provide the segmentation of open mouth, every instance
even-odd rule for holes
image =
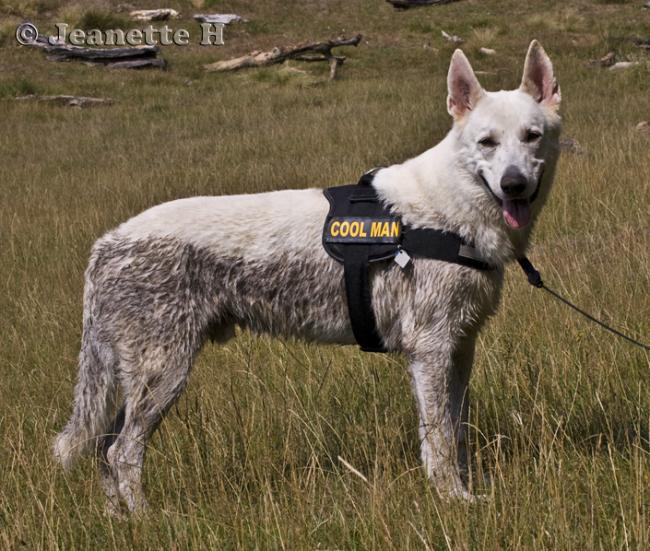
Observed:
[[[509,227],[516,230],[526,227],[530,221],[530,203],[528,199],[505,199],[502,203],[502,211],[504,220]]]
[[[531,204],[536,198],[538,194],[543,174],[543,169],[539,177],[536,188],[532,195],[528,198],[508,198],[502,199],[495,194],[489,185],[482,172],[478,172],[481,181],[501,208],[504,220],[508,227],[517,230],[523,229],[530,223],[531,215]]]

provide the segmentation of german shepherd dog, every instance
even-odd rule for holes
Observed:
[[[354,344],[347,306],[342,266],[326,254],[321,239],[329,204],[319,188],[230,196],[185,198],[155,206],[107,233],[94,244],[85,277],[83,330],[72,416],[54,443],[54,455],[67,468],[83,451],[96,449],[110,512],[118,512],[122,502],[133,512],[147,507],[140,479],[147,441],[185,387],[194,360],[207,338],[222,343],[233,336],[235,326],[279,336],[297,336],[310,341]],[[438,145],[405,162],[377,171],[373,184],[379,197],[411,227],[434,228],[456,233],[472,244],[494,269],[483,271],[437,260],[414,258],[412,268],[405,272],[395,264],[371,271],[371,294],[378,332],[387,349],[406,354],[418,408],[421,456],[426,474],[441,495],[473,499],[464,482],[467,467],[465,429],[468,410],[468,387],[477,333],[499,303],[505,264],[525,253],[532,227],[550,191],[559,152],[560,92],[550,59],[536,40],[529,46],[520,87],[511,91],[487,92],[481,87],[464,53],[456,49],[449,68],[447,108],[454,121],[451,130]]]

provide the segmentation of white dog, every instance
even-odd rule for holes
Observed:
[[[95,242],[85,278],[83,333],[73,414],[54,444],[55,455],[67,468],[76,456],[97,442],[103,481],[112,511],[123,501],[134,512],[146,506],[140,480],[146,442],[186,384],[195,357],[207,338],[222,342],[230,338],[236,325],[258,332],[297,336],[318,342],[354,343],[346,302],[342,266],[327,255],[321,241],[328,203],[320,189],[306,189],[247,195],[182,199],[159,205],[127,221]],[[550,190],[558,154],[560,92],[548,56],[535,40],[527,53],[521,86],[513,91],[485,92],[460,49],[453,54],[448,75],[448,110],[454,120],[453,128],[440,144],[410,160],[378,171],[373,183],[379,197],[411,227],[444,229],[470,241],[491,270],[481,270],[437,260],[414,258],[411,270],[401,270],[394,262],[371,271],[372,302],[378,331],[386,348],[407,355],[420,417],[421,454],[426,473],[440,493],[472,499],[463,482],[466,465],[464,437],[468,385],[477,333],[488,316],[496,310],[502,285],[504,264],[524,254],[533,224]],[[120,387],[124,404],[114,403]]]

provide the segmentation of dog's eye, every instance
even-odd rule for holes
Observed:
[[[498,144],[492,137],[488,136],[483,138],[477,142],[482,146],[488,148],[493,148],[497,146]]]
[[[540,132],[532,130],[528,130],[526,134],[525,139],[526,142],[530,143],[534,142],[538,140],[543,136]]]

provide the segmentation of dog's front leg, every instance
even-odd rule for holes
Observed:
[[[462,405],[458,403],[461,392],[459,387],[465,387],[467,375],[462,376],[463,382],[459,381],[456,371],[458,358],[457,349],[450,340],[427,339],[427,345],[421,347],[411,355],[409,368],[412,376],[413,389],[417,402],[419,414],[419,433],[423,465],[427,475],[442,495],[472,499],[461,478],[458,466],[458,444]]]
[[[467,481],[469,471],[467,441],[466,436],[469,411],[469,383],[473,365],[476,334],[474,333],[463,337],[454,352],[452,369],[450,379],[450,394],[452,413],[452,419],[455,435],[455,441],[457,448],[457,457],[459,470],[463,480]]]

